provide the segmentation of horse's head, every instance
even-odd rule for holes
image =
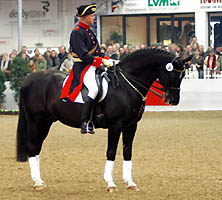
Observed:
[[[162,67],[159,77],[159,81],[162,86],[163,86],[165,93],[165,102],[171,105],[176,105],[179,103],[180,97],[180,88],[181,82],[185,75],[185,68],[184,64],[192,59],[192,56],[189,57],[185,59],[182,59],[179,57],[174,58],[172,61],[164,66],[164,70]]]

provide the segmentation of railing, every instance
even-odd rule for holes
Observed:
[[[208,68],[204,67],[203,74],[203,79],[222,79],[222,71],[215,70],[211,70]],[[190,68],[186,69],[185,75],[185,79],[199,79],[199,73],[197,69],[195,69],[197,68],[193,66]]]

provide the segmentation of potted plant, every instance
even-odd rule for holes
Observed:
[[[28,66],[28,62],[20,57],[18,55],[13,61],[13,63],[11,65],[10,82],[10,87],[14,92],[14,98],[17,103],[19,99],[19,92],[23,82],[27,76],[28,75],[32,72],[30,67]]]
[[[122,44],[123,40],[123,36],[122,35],[115,31],[110,35],[110,41],[112,41],[114,43],[118,43]]]

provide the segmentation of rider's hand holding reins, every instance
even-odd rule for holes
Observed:
[[[108,68],[113,66],[113,60],[111,59],[102,59],[102,63],[107,67],[108,67]]]

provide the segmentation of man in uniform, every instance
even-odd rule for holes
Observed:
[[[75,28],[71,33],[70,40],[70,50],[75,60],[73,68],[68,78],[62,91],[61,98],[67,100],[74,102],[82,88],[83,82],[89,91],[88,96],[83,109],[82,115],[81,134],[89,133],[94,134],[93,126],[90,126],[90,117],[91,111],[93,104],[98,92],[98,89],[95,78],[95,70],[103,64],[108,67],[112,66],[113,62],[107,57],[103,58],[100,54],[100,47],[95,34],[90,27],[94,22],[95,18],[94,14],[96,10],[96,4],[92,4],[88,5],[82,5],[77,8],[77,15],[80,19],[78,24]]]

